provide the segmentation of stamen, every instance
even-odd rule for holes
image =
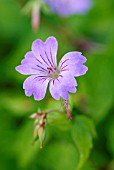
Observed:
[[[53,73],[54,73],[54,72],[53,68],[49,67],[46,68]]]

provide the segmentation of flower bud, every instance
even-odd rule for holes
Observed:
[[[32,28],[34,32],[37,32],[39,27],[40,19],[40,9],[39,5],[37,1],[35,1],[32,8]]]
[[[39,139],[40,143],[40,148],[42,148],[42,144],[44,140],[45,136],[45,124],[47,120],[46,116],[47,118],[47,112],[41,112],[39,113],[35,113],[30,116],[30,118],[35,119],[34,125],[33,138],[33,145],[35,141]]]
[[[33,143],[31,144],[34,144],[38,139],[39,138],[38,133],[39,125],[37,124],[34,129],[33,134]]]
[[[45,129],[43,125],[38,128],[38,133],[40,144],[40,148],[42,148],[42,144],[44,140],[45,136]]]
[[[66,109],[67,116],[69,120],[72,119],[69,108],[68,107],[68,102],[66,101],[64,101],[64,105]]]

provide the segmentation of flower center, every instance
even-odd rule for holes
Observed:
[[[56,68],[49,67],[47,68],[48,70],[48,76],[52,78],[53,79],[54,79],[58,78],[60,71]]]

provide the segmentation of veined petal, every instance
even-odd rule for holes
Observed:
[[[24,59],[21,61],[21,65],[17,66],[16,69],[16,70],[22,74],[26,75],[35,74],[40,75],[38,74],[43,75],[48,73],[48,70],[43,67],[45,66],[41,65],[43,64],[39,62],[39,59],[38,61],[36,57],[35,59],[35,57],[31,51],[29,52],[27,52]]]
[[[64,100],[68,100],[68,92],[75,93],[76,91],[77,82],[76,81],[74,77],[68,72],[63,72],[63,74],[62,74],[56,79],[51,81],[50,86],[50,92],[53,98],[57,100],[61,99],[60,98],[61,96]]]
[[[86,62],[86,58],[82,55],[81,56],[81,52],[70,52],[66,54],[65,54],[61,60],[59,64],[59,68],[61,71],[61,72],[65,71],[69,71],[71,75],[72,74],[74,76],[79,76],[85,74],[87,70],[88,70],[86,66],[85,66],[82,64]]]
[[[61,78],[61,83],[62,85],[73,86],[77,86],[77,83],[75,77],[74,79],[74,75],[73,77],[72,75],[69,71],[68,71],[61,72],[61,76],[64,78]]]
[[[36,59],[32,51],[30,51],[25,54],[25,58],[21,61],[21,64],[26,64],[31,63],[35,65],[37,64],[35,63],[39,63],[37,59],[37,57]]]
[[[50,89],[49,89],[51,94],[54,99],[59,100],[60,98],[59,88],[60,84],[57,80],[52,80],[50,83]]]
[[[45,41],[47,42],[44,42],[39,39],[35,40],[32,45],[32,50],[34,54],[40,62],[42,62],[46,69],[48,67],[53,67],[53,69],[56,65],[56,61],[57,47],[58,45],[56,39],[54,37],[50,37]]]
[[[35,56],[45,67],[46,68],[49,66],[47,61],[46,60],[45,51],[45,47],[43,46],[45,46],[43,41],[39,39],[35,40],[32,44],[32,51]]]
[[[41,76],[43,77],[39,76],[31,76],[27,78],[24,82],[23,87],[25,90],[26,97],[27,96],[31,96],[33,94],[35,100],[41,100],[45,97],[46,91],[48,85],[49,79],[45,77]]]
[[[61,72],[62,77],[60,87],[59,89],[61,97],[65,100],[68,100],[68,92],[72,92],[72,93],[76,92],[76,88],[77,84],[76,80],[69,71],[63,71],[65,72]]]
[[[47,39],[45,43],[46,52],[51,63],[52,63],[55,67],[57,63],[56,59],[58,46],[58,42],[57,42],[56,38],[55,38],[52,36],[48,38]]]
[[[31,68],[34,66],[31,64],[22,64],[24,65],[20,65],[16,67],[16,70],[20,73],[25,75],[34,74],[38,74],[38,71]]]
[[[34,65],[35,64],[30,63],[26,64],[28,63],[24,64],[23,64],[16,67],[16,70],[20,73],[26,75],[32,75],[30,74],[37,75],[46,75],[47,74],[47,70],[42,67]]]

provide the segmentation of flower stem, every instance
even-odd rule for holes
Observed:
[[[69,120],[72,119],[69,108],[68,107],[68,101],[64,101],[64,105],[66,109],[67,116]]]

